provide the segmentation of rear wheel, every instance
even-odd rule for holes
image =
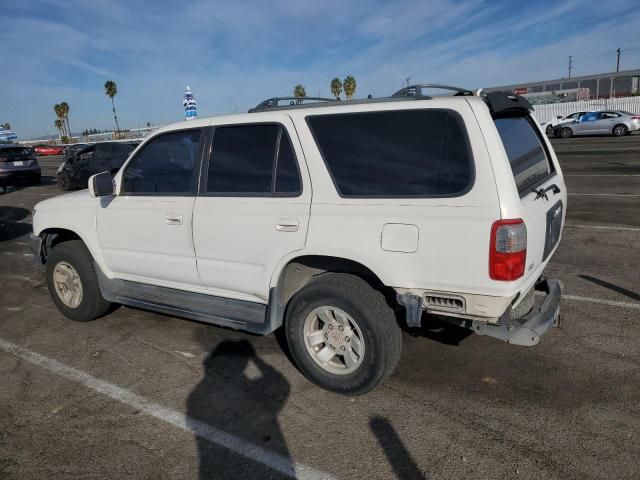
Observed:
[[[562,127],[559,132],[559,136],[562,138],[570,138],[573,136],[573,132],[571,128],[567,127]]]
[[[355,395],[366,393],[387,378],[399,361],[401,351],[402,335],[392,310],[387,304],[383,295],[362,279],[353,275],[329,273],[319,276],[297,293],[288,305],[285,323],[287,341],[295,363],[305,376],[321,387],[340,394]]]
[[[86,322],[104,315],[109,309],[111,304],[103,298],[100,290],[92,257],[83,242],[79,240],[74,240],[59,244],[54,247],[47,260],[46,269],[46,278],[50,295],[59,310],[68,318],[72,320]]]
[[[628,133],[628,128],[623,124],[619,124],[613,127],[612,134],[617,137],[626,136]]]

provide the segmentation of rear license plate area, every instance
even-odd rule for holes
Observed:
[[[560,238],[563,214],[563,206],[562,201],[558,201],[547,213],[544,254],[543,257],[543,261],[545,261],[558,242]]]

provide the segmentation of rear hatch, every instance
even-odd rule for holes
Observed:
[[[25,147],[4,147],[0,149],[0,169],[18,169],[26,167],[34,167],[37,163],[35,156],[31,148]]]
[[[501,192],[502,203],[516,203],[513,207],[503,208],[503,212],[507,213],[508,218],[521,218],[526,228],[526,260],[523,277],[519,283],[524,291],[528,289],[541,274],[560,240],[565,214],[567,196],[559,165],[550,144],[528,113],[518,112],[505,112],[492,116],[509,162],[518,197],[509,202],[507,192]]]

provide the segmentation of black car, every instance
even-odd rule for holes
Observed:
[[[102,172],[107,171],[115,175],[139,142],[101,142],[78,149],[68,149],[63,162],[58,169],[57,176],[58,186],[65,191],[87,188],[89,178],[93,175]]]
[[[16,144],[0,144],[0,189],[6,192],[6,187],[21,180],[33,183],[41,183],[41,170],[36,158],[35,151],[31,148]]]

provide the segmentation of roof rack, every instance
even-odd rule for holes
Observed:
[[[292,106],[304,104],[306,102],[311,101],[315,103],[322,102],[334,102],[337,100],[333,98],[313,97],[273,97],[262,102],[247,112],[252,113],[285,106],[278,103],[281,102],[289,102],[287,106]]]
[[[430,96],[421,94],[423,89],[442,89],[456,92],[453,96],[472,96],[475,94],[470,90],[454,86],[439,84],[417,84],[403,88],[391,95],[392,98],[403,97],[411,97],[430,98]]]

